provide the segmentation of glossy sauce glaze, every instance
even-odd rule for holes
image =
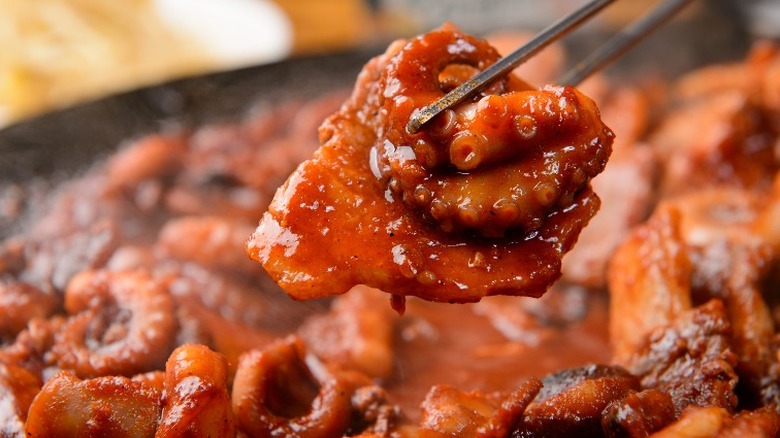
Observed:
[[[315,127],[345,99],[342,92],[302,104],[288,101],[239,122],[153,135],[131,143],[105,163],[59,187],[41,214],[0,244],[0,436],[338,436],[385,437],[476,436],[486,437],[583,436],[777,436],[780,432],[778,358],[780,234],[780,160],[775,153],[780,131],[771,123],[780,113],[780,50],[762,44],[744,62],[698,71],[672,85],[674,106],[654,107],[656,89],[587,86],[616,132],[615,152],[597,180],[605,207],[583,233],[589,235],[562,263],[571,268],[542,298],[489,296],[476,303],[444,305],[410,297],[404,316],[390,309],[386,292],[359,284],[338,297],[294,302],[252,261],[242,256],[246,237],[255,228],[257,212],[267,208],[274,189],[317,148]],[[707,126],[687,126],[692,113]],[[700,170],[690,182],[684,178],[690,168]],[[448,72],[462,78],[470,69]],[[421,209],[409,215],[426,221]],[[675,155],[661,153],[674,143]],[[436,233],[448,233],[430,221]]]
[[[292,297],[299,300],[340,294],[357,284],[366,284],[398,296],[416,296],[436,302],[472,302],[489,295],[541,296],[560,275],[561,257],[571,249],[582,229],[599,208],[599,201],[590,188],[589,180],[602,171],[611,152],[613,134],[601,121],[595,103],[571,87],[550,87],[535,91],[515,77],[504,78],[470,103],[461,104],[415,134],[405,131],[412,113],[445,94],[446,89],[497,60],[499,55],[484,41],[446,27],[407,41],[394,42],[385,54],[370,61],[361,74],[351,99],[319,129],[322,147],[292,175],[279,191],[248,245],[248,251]]]

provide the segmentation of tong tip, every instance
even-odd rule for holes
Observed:
[[[412,116],[406,126],[406,131],[410,134],[414,134],[418,132],[424,123],[419,116],[419,115],[415,116]]]

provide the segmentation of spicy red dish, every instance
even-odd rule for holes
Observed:
[[[485,42],[446,28],[417,39],[399,42],[367,65],[351,98],[341,91],[306,103],[286,102],[236,123],[165,132],[138,140],[87,173],[59,187],[45,210],[0,246],[0,436],[677,436],[694,432],[704,436],[776,436],[780,428],[777,335],[780,238],[780,187],[777,145],[780,138],[780,50],[759,44],[743,63],[700,69],[671,84],[614,85],[599,77],[577,90],[549,87],[537,90],[511,78],[480,100],[457,110],[417,137],[393,129],[412,111],[496,56]],[[337,277],[288,279],[318,286],[298,297],[337,295],[355,283],[371,280],[385,290],[358,285],[338,297],[293,302],[243,250],[276,189],[318,148],[316,128],[325,118],[322,150],[298,171],[303,187],[290,178],[264,220],[316,236],[329,229],[348,237],[339,247],[326,239],[303,241],[309,260],[274,260],[278,277],[286,264],[311,274],[336,256]],[[406,54],[425,60],[420,43],[429,40],[476,48],[434,64],[443,74],[418,82],[399,72]],[[336,206],[331,220],[292,224],[279,214],[292,212],[310,218],[300,204],[282,210],[282,200],[314,196],[318,174]],[[534,281],[491,283],[491,271],[505,274],[521,246],[525,258],[542,257],[547,263],[520,263],[524,274],[549,265]],[[525,144],[523,111],[536,112],[534,138],[545,139],[546,148],[505,148],[510,144]],[[526,168],[551,185],[529,197],[515,196],[511,188],[539,189],[516,172]],[[411,250],[426,242],[422,253],[401,253],[411,264],[396,264],[387,254],[396,238]],[[364,268],[347,258],[351,250],[377,257],[379,264]],[[350,217],[344,194],[367,204],[365,217]],[[408,296],[403,317],[388,307],[387,293]],[[567,169],[559,180],[546,172],[548,157]],[[510,199],[518,205],[518,214],[494,215],[505,211],[494,204]],[[374,221],[382,234],[373,241],[359,225]],[[465,141],[490,132],[503,139],[495,144]],[[542,298],[486,295],[511,291],[540,295],[552,283]],[[430,299],[480,302],[449,306],[416,298]],[[471,205],[457,200],[465,189],[476,191]],[[385,230],[394,220],[405,225],[395,237]],[[422,101],[406,105],[402,85]],[[471,288],[444,287],[462,276]],[[413,161],[397,145],[416,147]],[[444,254],[459,263],[453,267],[442,263]],[[595,216],[595,191],[603,207]],[[510,195],[487,187],[510,187]],[[328,166],[342,156],[342,167]]]
[[[249,252],[295,300],[341,294],[357,284],[368,284],[401,298],[409,295],[440,302],[470,302],[494,294],[540,296],[561,275],[560,263],[600,204],[590,189],[589,180],[602,171],[611,151],[613,133],[601,122],[595,103],[571,87],[548,87],[537,91],[511,75],[472,100],[438,117],[433,126],[413,135],[405,130],[413,111],[428,105],[500,57],[488,43],[447,27],[407,41],[399,41],[364,67],[351,98],[319,129],[322,146],[311,160],[304,162],[280,189],[248,245]]]

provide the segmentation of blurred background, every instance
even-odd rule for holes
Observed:
[[[480,35],[537,30],[586,2],[580,0],[143,0],[0,0],[0,128],[45,112],[123,91],[176,79],[273,63],[281,60],[361,50],[377,54],[393,38],[419,33],[449,21],[469,32]],[[691,45],[691,51],[670,50],[671,63],[683,68],[700,58],[727,57],[744,50],[745,35],[776,38],[780,32],[780,0],[700,0],[679,19],[678,29],[700,25],[704,31],[679,35],[696,35],[705,42]],[[597,40],[649,8],[655,1],[622,0],[618,2],[581,32],[588,37],[572,39],[568,44],[576,47]],[[663,43],[654,53],[664,55]]]

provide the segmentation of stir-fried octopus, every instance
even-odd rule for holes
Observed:
[[[356,284],[366,284],[401,297],[409,295],[440,302],[468,302],[496,294],[539,296],[561,275],[561,258],[574,244],[582,229],[598,209],[599,203],[588,182],[603,170],[610,154],[613,134],[601,121],[595,103],[571,87],[532,88],[513,76],[505,77],[471,100],[443,113],[414,135],[405,128],[414,112],[444,95],[446,91],[498,60],[498,53],[485,42],[447,26],[408,41],[398,41],[363,69],[351,98],[319,128],[322,146],[313,158],[302,164],[279,191],[248,245],[248,251],[294,299],[306,299],[343,293]]]
[[[255,226],[256,212],[268,207],[274,191],[317,146],[316,125],[338,108],[343,92],[304,103],[288,102],[267,108],[244,121],[152,135],[130,144],[106,163],[63,185],[40,215],[20,215],[20,232],[0,242],[0,437],[8,437],[468,437],[780,437],[780,153],[780,50],[760,44],[745,62],[697,71],[671,87],[671,107],[639,87],[612,88],[604,77],[585,85],[617,135],[611,164],[594,181],[605,205],[564,263],[564,275],[543,297],[483,296],[500,293],[540,295],[558,275],[561,259],[599,204],[589,185],[609,155],[611,138],[592,102],[574,89],[551,87],[535,90],[510,76],[412,135],[403,129],[412,113],[494,61],[497,55],[482,41],[448,27],[395,45],[365,68],[350,99],[321,129],[324,146],[284,185],[253,242],[256,257],[266,250],[271,278],[245,256],[245,238]],[[410,298],[403,316],[388,307],[386,294],[419,295],[432,301]],[[281,281],[298,298],[348,293],[324,300],[292,301],[274,282],[288,268]],[[482,301],[450,307],[434,301]]]

